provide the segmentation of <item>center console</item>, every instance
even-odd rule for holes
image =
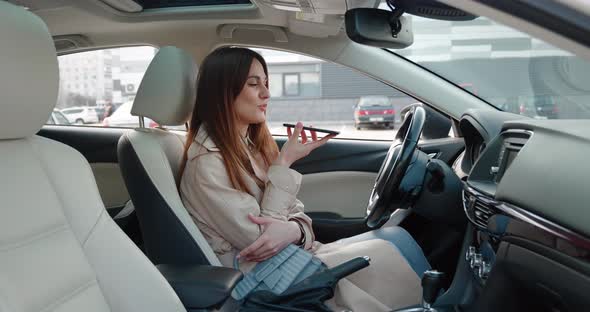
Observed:
[[[156,266],[161,273],[172,287],[187,310],[187,312],[208,311],[235,311],[238,307],[238,303],[229,296],[233,289],[243,276],[241,272],[231,268],[203,265],[176,265],[160,264]]]
[[[533,134],[530,130],[509,129],[504,131],[491,142],[474,165],[464,186],[463,195],[463,206],[465,214],[476,231],[473,242],[465,254],[465,259],[469,264],[473,276],[480,285],[484,285],[494,264],[500,239],[504,234],[510,219],[500,210],[501,203],[495,200],[496,190],[503,177],[516,160],[519,153]]]

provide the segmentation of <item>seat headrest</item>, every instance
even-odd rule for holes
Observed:
[[[37,16],[21,7],[0,0],[0,37],[2,41],[0,48],[0,139],[12,139],[23,138],[35,134],[47,121],[57,101],[59,74],[56,52],[52,38],[44,22]]]
[[[148,117],[155,121],[161,125],[171,126],[184,124],[189,118],[193,109],[196,97],[196,85],[197,67],[191,55],[177,47],[167,46],[159,49],[147,70],[138,89],[131,112],[134,115]]]

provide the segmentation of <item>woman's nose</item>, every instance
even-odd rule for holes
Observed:
[[[265,99],[269,97],[270,97],[270,93],[269,88],[265,85],[263,85],[263,87],[260,93],[260,97],[264,99]]]

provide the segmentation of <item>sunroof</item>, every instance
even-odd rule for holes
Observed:
[[[133,0],[142,6],[145,11],[145,9],[166,8],[172,7],[195,6],[201,6],[224,5],[249,4],[252,3],[248,0]]]

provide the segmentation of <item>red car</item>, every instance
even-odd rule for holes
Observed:
[[[364,96],[359,99],[359,101],[355,107],[354,114],[355,126],[358,131],[363,126],[380,126],[391,129],[394,129],[395,110],[389,98],[385,96]]]

